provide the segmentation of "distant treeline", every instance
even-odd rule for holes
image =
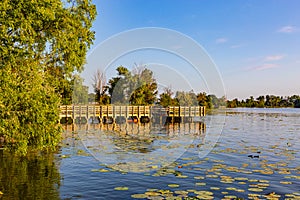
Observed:
[[[300,108],[300,97],[299,95],[287,96],[287,97],[271,95],[267,95],[265,96],[260,96],[254,99],[254,98],[255,97],[251,96],[245,100],[238,100],[237,98],[232,100],[227,100],[227,106],[228,108],[245,107],[270,108],[287,107],[291,107]]]

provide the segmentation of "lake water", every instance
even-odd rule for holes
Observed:
[[[247,199],[287,199],[300,198],[300,109],[230,109],[225,112],[218,112],[196,120],[192,123],[168,125],[166,126],[158,124],[86,125],[68,126],[64,133],[64,138],[59,153],[23,159],[16,158],[0,151],[0,191],[4,193],[0,198],[5,199],[131,199],[135,198],[154,199],[182,199],[186,198],[195,199],[233,199],[237,197]]]

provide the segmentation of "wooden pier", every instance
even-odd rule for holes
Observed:
[[[123,120],[131,119],[135,122],[139,121],[146,122],[153,120],[158,120],[162,121],[166,120],[169,122],[175,122],[183,120],[191,120],[195,117],[205,116],[205,107],[199,106],[188,107],[176,106],[169,107],[165,108],[157,106],[120,106],[112,105],[108,106],[92,105],[67,105],[65,106],[60,106],[60,121],[75,123],[85,123],[89,121],[96,122],[113,123],[120,119]]]

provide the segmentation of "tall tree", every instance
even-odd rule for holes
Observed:
[[[116,77],[111,78],[108,83],[109,84],[108,91],[109,94],[111,99],[111,103],[114,104],[125,104],[129,103],[129,99],[128,92],[131,78],[131,74],[128,69],[122,66],[120,66],[116,69],[118,73],[118,76]]]
[[[293,107],[300,108],[300,96],[298,95],[292,95],[292,96],[288,98],[288,100],[290,103],[291,104],[295,106]]]
[[[132,80],[134,84],[132,89],[131,87],[130,102],[133,105],[152,105],[156,101],[157,89],[157,85],[156,81],[153,76],[153,72],[151,70],[144,68],[141,72],[134,75],[133,76]]]
[[[229,99],[227,102],[227,107],[230,108],[234,108],[238,107],[239,103],[238,99],[236,98],[231,101]]]
[[[153,76],[153,72],[151,70],[144,68],[141,70],[135,70],[135,73],[130,72],[126,67],[120,66],[117,68],[118,76],[114,77],[109,80],[109,87],[108,91],[111,98],[111,104],[121,104],[144,105],[149,105],[153,104],[156,100],[157,90],[157,85],[156,81]]]
[[[197,96],[197,99],[198,103],[200,106],[204,106],[208,107],[209,101],[206,93],[205,92],[201,92],[203,93],[199,93]]]
[[[83,83],[84,79],[79,76],[80,75],[75,75],[73,79],[73,90],[72,103],[75,104],[87,104],[88,102],[88,86],[85,86]]]
[[[172,95],[173,97],[173,93],[171,87],[171,86],[165,88],[163,93],[160,94],[159,103],[160,105],[164,107],[173,106],[178,106],[179,104],[177,100],[178,99],[173,98]]]
[[[263,96],[259,96],[259,97],[255,99],[258,101],[257,106],[258,107],[262,108],[265,107],[265,97]]]
[[[110,103],[110,98],[107,94],[108,87],[106,83],[106,78],[104,73],[99,70],[98,69],[94,75],[93,80],[93,86],[95,94],[95,98],[94,98],[93,102],[96,102],[100,104],[101,105],[105,105]]]
[[[181,91],[177,91],[175,97],[177,100],[180,106],[196,106],[198,103],[196,94],[192,91],[188,92]]]
[[[257,105],[258,105],[256,101],[255,101],[253,96],[249,96],[251,97],[248,99],[246,99],[246,103],[247,107],[257,107]]]
[[[0,2],[0,50],[1,54],[0,65],[0,138],[4,139],[6,148],[9,146],[16,149],[22,153],[26,153],[29,146],[36,147],[40,149],[44,149],[48,147],[54,147],[59,141],[59,137],[60,128],[57,124],[58,118],[58,108],[61,102],[60,98],[64,97],[69,98],[65,103],[69,103],[72,92],[70,85],[74,71],[81,71],[85,62],[86,51],[90,46],[94,38],[94,34],[90,29],[95,18],[96,14],[96,7],[92,5],[91,0],[54,0],[50,1],[46,0],[5,0]]]

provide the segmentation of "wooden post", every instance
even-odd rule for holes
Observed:
[[[87,104],[86,109],[86,121],[88,126],[88,121],[89,117],[88,119],[89,115],[90,117],[88,109],[89,106]]]
[[[72,121],[74,125],[75,122],[75,106],[73,104],[72,111]]]

